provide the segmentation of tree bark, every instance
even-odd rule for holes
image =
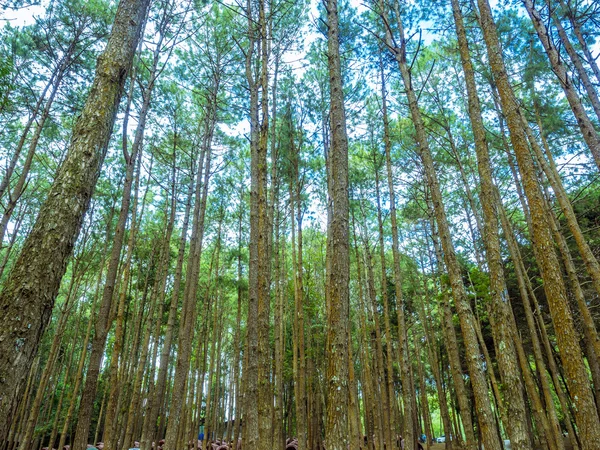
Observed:
[[[327,397],[325,431],[325,447],[329,450],[347,450],[349,438],[348,429],[348,344],[347,340],[349,316],[349,228],[348,165],[348,142],[340,55],[338,5],[337,0],[328,0],[326,5],[328,34],[328,69],[330,84],[330,106],[331,146],[328,163],[330,173],[329,186],[330,191],[331,219],[328,228],[326,299],[327,311],[327,331],[326,348],[327,368],[326,372],[327,388]]]
[[[580,432],[583,450],[600,447],[600,436],[599,419],[588,377],[581,353],[570,309],[568,305],[566,292],[556,253],[553,247],[553,239],[549,224],[546,210],[527,143],[527,138],[523,129],[520,108],[509,81],[504,63],[493,17],[487,0],[478,0],[483,32],[493,76],[497,84],[503,111],[506,117],[512,144],[515,151],[530,209],[532,228],[531,232],[534,250],[544,284],[544,288],[554,323],[562,361],[567,375],[568,385],[573,401],[576,421]]]
[[[269,41],[271,37],[268,31],[268,24],[273,18],[273,11],[266,5],[271,5],[265,0],[260,0],[258,7],[258,21],[260,41],[260,56],[261,60],[259,80],[261,96],[261,107],[259,137],[252,162],[256,164],[254,175],[257,179],[256,191],[251,191],[251,196],[255,193],[257,237],[256,247],[257,253],[256,278],[258,340],[257,344],[258,372],[258,427],[259,435],[258,450],[272,450],[272,406],[273,400],[269,357],[270,315],[271,241],[272,231],[269,214],[267,172],[268,165],[267,161],[269,130],[269,66],[270,48]]]
[[[108,43],[98,62],[94,81],[83,110],[75,125],[69,150],[46,199],[41,208],[32,231],[26,239],[17,262],[7,279],[0,295],[0,308],[3,316],[0,339],[0,437],[4,440],[10,422],[8,415],[13,402],[19,400],[21,392],[21,382],[31,365],[37,351],[39,341],[48,322],[61,281],[97,181],[111,134],[125,80],[132,61],[149,4],[149,0],[122,0],[119,5]]]
[[[452,0],[452,7],[468,98],[468,110],[475,143],[480,183],[481,182],[480,201],[483,212],[483,239],[485,247],[490,279],[490,316],[498,363],[502,380],[502,387],[504,398],[506,425],[512,448],[526,450],[532,445],[525,425],[528,419],[523,394],[523,387],[516,350],[512,336],[517,330],[512,330],[511,311],[504,276],[499,235],[498,215],[495,209],[494,188],[490,159],[485,129],[481,114],[481,109],[475,79],[475,74],[471,61],[468,43],[461,10],[458,0]],[[487,369],[493,372],[493,366]]]
[[[263,221],[266,217],[266,181],[267,173],[266,146],[261,146],[261,125],[259,117],[259,88],[262,80],[256,76],[253,59],[256,51],[260,51],[260,44],[267,45],[260,39],[264,20],[264,0],[258,1],[260,19],[256,20],[253,2],[248,0],[246,6],[249,45],[246,51],[245,73],[250,95],[250,150],[251,154],[250,219],[249,274],[247,325],[247,361],[244,372],[245,383],[244,404],[244,446],[257,449],[261,444],[261,431],[263,423],[259,416],[266,406],[262,404],[265,380],[262,365],[262,338],[264,334],[259,329],[263,324],[259,322],[263,312],[265,300],[262,296],[264,287],[261,282],[265,279],[264,264],[265,253],[268,242]],[[264,60],[260,57],[261,67]],[[263,95],[268,95],[266,90]]]

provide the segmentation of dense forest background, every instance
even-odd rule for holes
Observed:
[[[0,449],[79,449],[102,441],[107,449],[251,448],[352,450],[430,447],[442,435],[445,448],[600,449],[600,101],[600,3],[594,0],[363,0],[192,0],[43,0],[1,0],[0,19]]]

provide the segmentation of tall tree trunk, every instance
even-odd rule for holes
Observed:
[[[245,381],[244,404],[244,446],[251,448],[259,448],[261,441],[260,431],[263,424],[259,417],[265,406],[261,404],[265,380],[261,378],[262,372],[261,361],[261,338],[263,334],[259,329],[261,325],[259,322],[265,299],[261,298],[261,281],[265,274],[260,272],[264,267],[263,263],[265,246],[269,238],[264,234],[264,225],[261,221],[264,217],[266,202],[266,177],[267,173],[266,148],[261,146],[261,126],[259,118],[259,89],[261,80],[256,78],[253,58],[256,51],[260,51],[260,44],[267,45],[260,40],[264,17],[256,21],[253,2],[248,0],[246,6],[246,14],[248,21],[248,33],[249,45],[246,52],[245,73],[250,95],[250,149],[251,155],[250,220],[249,267],[248,307],[247,316],[247,339],[246,344],[247,356],[244,374]],[[264,15],[264,0],[259,0],[258,7]]]
[[[482,22],[482,28],[493,75],[498,87],[502,108],[507,120],[512,144],[515,151],[530,209],[532,228],[531,232],[534,250],[544,284],[544,288],[555,328],[561,356],[567,377],[569,390],[574,404],[575,416],[584,450],[600,447],[600,436],[599,419],[588,377],[579,345],[556,253],[553,247],[553,239],[548,220],[548,214],[536,176],[525,133],[523,129],[520,108],[509,81],[502,55],[501,49],[488,0],[477,0]]]
[[[523,303],[526,319],[530,334],[536,367],[539,377],[541,388],[546,406],[550,429],[550,435],[546,436],[549,441],[550,448],[554,448],[551,439],[558,450],[564,450],[564,444],[560,426],[554,405],[554,399],[552,395],[546,372],[546,368],[534,318],[531,310],[529,294],[527,289],[522,261],[511,226],[506,215],[504,208],[496,191],[495,198],[503,230],[510,256],[513,261],[520,295]],[[525,382],[527,382],[527,376],[523,370]],[[570,420],[567,416],[566,424],[570,425]],[[520,339],[517,335],[514,340]],[[519,349],[518,343],[516,348]],[[527,366],[529,369],[529,362]]]
[[[410,112],[416,132],[416,139],[427,182],[429,187],[435,216],[439,231],[443,254],[448,273],[456,308],[458,313],[465,344],[466,356],[475,398],[478,422],[485,447],[489,450],[500,450],[501,442],[494,421],[494,417],[489,400],[488,391],[484,370],[481,364],[474,320],[467,297],[453,243],[451,239],[449,226],[437,176],[416,94],[412,85],[412,76],[406,60],[406,43],[398,3],[395,1],[395,12],[401,44],[400,48],[391,47],[400,70],[408,100]],[[414,430],[411,435],[407,435],[406,439],[411,438],[413,443],[409,445],[408,450],[412,450],[415,446]],[[391,35],[387,40],[391,42]]]
[[[280,208],[278,203],[275,220],[275,225],[276,249],[274,270],[276,275],[274,325],[274,385],[273,444],[274,448],[285,448],[285,437],[283,425],[284,393],[283,370],[285,349],[284,330],[284,321],[285,317],[284,310],[285,297],[286,263],[285,249],[286,245],[285,232],[286,226],[284,225],[282,233],[281,224],[286,222],[281,220]],[[239,344],[237,341],[239,338],[239,329],[236,328],[236,343],[237,349],[235,356],[237,364],[235,367],[234,376],[236,383],[236,396],[237,394],[237,381],[238,377],[237,366],[239,363]],[[235,415],[237,421],[239,416],[237,411]],[[236,325],[239,328],[239,320]],[[279,203],[279,198],[275,201]],[[238,319],[240,314],[238,309]]]
[[[396,432],[396,423],[394,403],[395,403],[394,374],[393,365],[394,353],[392,347],[393,340],[389,314],[389,303],[387,285],[387,268],[385,255],[383,222],[381,208],[380,181],[378,166],[375,166],[375,178],[377,209],[377,217],[379,236],[379,252],[381,271],[381,295],[383,302],[384,323],[386,338],[386,361],[387,383],[387,394],[389,406],[390,439],[387,444],[391,449],[396,448],[395,438]]]
[[[490,279],[490,316],[497,358],[502,380],[507,431],[513,448],[525,450],[532,446],[525,426],[528,419],[523,394],[523,387],[516,350],[512,336],[516,331],[511,330],[511,313],[504,276],[499,235],[498,215],[495,209],[494,188],[487,141],[475,79],[475,74],[471,61],[468,43],[461,10],[458,0],[452,0],[452,7],[468,98],[468,110],[474,137],[481,188],[480,197],[484,220],[483,227],[483,239],[485,247]],[[487,369],[493,372],[493,366]]]
[[[329,181],[332,196],[330,200],[332,212],[328,229],[327,268],[326,300],[327,308],[327,340],[326,347],[327,367],[326,376],[328,393],[327,398],[325,430],[325,445],[328,450],[346,450],[348,446],[348,344],[347,340],[349,316],[349,228],[348,167],[348,143],[339,43],[338,0],[327,0],[328,50],[328,68],[330,84],[330,102],[331,146],[328,162],[331,177]]]
[[[308,450],[307,420],[306,375],[305,343],[304,332],[304,313],[303,256],[302,223],[301,189],[299,175],[299,149],[295,149],[296,153],[293,157],[293,180],[294,186],[290,185],[291,232],[292,242],[292,256],[294,275],[294,317],[293,324],[295,328],[294,339],[296,348],[294,353],[297,361],[295,365],[294,376],[295,399],[296,409],[296,424],[299,450]],[[291,146],[295,148],[293,131],[291,137]]]
[[[28,372],[37,351],[39,341],[47,325],[61,281],[97,181],[111,134],[126,77],[132,62],[150,0],[121,0],[106,48],[99,59],[95,78],[84,108],[73,129],[73,136],[67,154],[47,197],[41,208],[32,231],[26,239],[16,264],[4,284],[0,298],[0,307],[3,317],[0,330],[0,439],[4,440],[10,423],[8,415],[14,401],[19,401],[22,391],[22,380]]]
[[[270,52],[268,24],[273,18],[273,10],[268,8],[269,3],[265,0],[260,0],[258,7],[258,21],[260,41],[260,57],[261,61],[259,80],[261,96],[261,117],[259,137],[252,162],[256,164],[254,175],[257,179],[256,190],[250,194],[255,194],[256,208],[255,224],[257,228],[256,259],[256,280],[258,341],[257,354],[258,362],[258,430],[260,439],[258,443],[258,450],[272,450],[272,404],[273,400],[269,357],[271,353],[269,341],[270,331],[270,289],[271,267],[270,246],[272,231],[269,214],[267,175],[267,163],[269,124],[269,62]]]
[[[400,263],[399,237],[395,195],[391,156],[391,141],[389,127],[389,119],[387,107],[387,92],[385,82],[385,77],[382,65],[380,61],[381,69],[382,97],[382,106],[384,137],[384,142],[389,199],[392,235],[392,243],[393,263],[397,318],[398,328],[398,348],[399,362],[402,379],[408,379],[410,371],[410,367],[408,355],[408,345],[404,309],[404,304],[402,290],[402,277]],[[414,396],[414,393],[404,388],[402,392],[403,402],[406,405],[412,402],[411,398]]]

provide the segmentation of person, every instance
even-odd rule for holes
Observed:
[[[134,441],[133,445],[134,446],[129,449],[129,450],[133,450],[138,449],[140,448],[140,444],[139,441]]]

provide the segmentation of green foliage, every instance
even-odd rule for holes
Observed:
[[[250,221],[250,187],[249,104],[245,59],[249,48],[245,4],[196,0],[190,3],[153,1],[142,45],[133,65],[135,77],[126,83],[133,94],[128,125],[123,127],[124,107],[120,110],[101,175],[59,295],[51,322],[38,350],[43,368],[57,327],[59,310],[71,295],[75,300],[63,341],[55,389],[46,394],[50,412],[55,412],[59,394],[72,397],[73,376],[65,380],[68,352],[73,352],[71,375],[82,348],[86,322],[95,320],[94,302],[102,293],[105,271],[119,209],[125,171],[122,146],[133,141],[144,93],[153,87],[150,113],[142,147],[137,232],[130,285],[117,287],[117,295],[127,288],[126,347],[130,355],[139,355],[132,333],[150,327],[148,301],[159,296],[162,309],[157,336],[152,335],[151,349],[162,348],[172,297],[177,301],[176,333],[179,326],[184,285],[175,293],[174,279],[181,238],[187,239],[182,260],[188,260],[190,226],[185,237],[181,231],[190,191],[190,211],[199,200],[193,193],[203,145],[213,149],[203,239],[194,348],[192,364],[199,367],[209,355],[200,336],[213,348],[222,332],[221,377],[203,388],[215,390],[231,380],[235,356],[238,295],[241,305],[240,343],[243,355],[247,322]],[[346,0],[340,2],[340,38],[349,138],[351,281],[351,336],[358,378],[364,369],[361,358],[373,356],[372,342],[362,342],[361,315],[365,314],[368,340],[374,330],[373,314],[383,315],[383,292],[389,299],[393,346],[398,342],[397,309],[404,310],[410,335],[428,339],[433,351],[439,352],[441,370],[449,372],[440,302],[452,294],[443,261],[439,261],[432,241],[440,233],[431,214],[431,196],[417,152],[418,148],[396,61],[382,39],[385,31],[377,10]],[[292,268],[291,220],[299,219],[290,209],[290,194],[300,205],[303,234],[303,308],[313,397],[320,399],[325,381],[327,209],[329,205],[326,171],[331,134],[325,10],[322,2],[275,0],[270,3],[269,53],[268,132],[268,202],[273,201],[273,225],[280,230],[271,243],[284,268],[276,274],[274,253],[271,277],[271,322],[273,326],[277,285],[282,289],[284,338],[283,385],[289,423],[294,427],[293,380],[294,272]],[[48,191],[70,140],[72,127],[87,97],[99,54],[104,48],[117,3],[110,0],[63,0],[49,2],[45,14],[20,27],[7,23],[0,31],[0,166],[4,172],[22,135],[28,144],[33,131],[24,129],[38,102],[44,106],[55,73],[70,47],[73,52],[44,126],[27,183],[0,249],[0,280],[5,279]],[[491,297],[481,224],[480,184],[463,77],[448,3],[421,0],[402,4],[413,86],[418,96],[465,287],[490,353],[495,355],[488,313]],[[526,118],[537,135],[546,137],[589,245],[600,258],[600,183],[570,110],[520,2],[503,0],[494,11],[508,70]],[[495,180],[505,205],[535,291],[545,314],[547,306],[517,187],[517,169],[474,10],[465,13]],[[398,217],[402,302],[397,298],[393,266],[390,198],[385,160],[380,71],[386,81],[390,128],[392,175]],[[529,331],[520,313],[523,308],[513,263],[503,241],[502,254],[508,294],[527,348]],[[439,405],[430,355],[422,348],[426,386],[435,432],[441,434]],[[159,251],[163,246],[173,195],[175,208],[174,230],[165,255],[167,272],[164,292],[155,292],[160,271]],[[590,284],[574,242],[568,240],[586,296],[596,311],[599,299]],[[104,365],[91,427],[97,424],[103,394],[112,382]],[[591,46],[599,37],[598,19],[590,12],[582,25]],[[380,275],[378,212],[383,222],[383,252],[388,273]],[[36,435],[48,438],[53,426],[49,420],[37,424]],[[377,291],[374,311],[367,298],[369,281]],[[461,354],[464,350],[458,317],[453,318]],[[26,1],[4,1],[2,8],[26,7]],[[111,330],[104,360],[109,361],[115,337]],[[158,57],[159,77],[150,79],[155,53]],[[367,249],[372,258],[374,280],[368,280]],[[24,163],[24,153],[19,156],[11,187]],[[442,380],[449,399],[453,398],[452,384]],[[214,110],[213,140],[206,142]],[[257,50],[250,69],[260,69]],[[275,335],[272,328],[268,338],[274,348]],[[204,420],[206,401],[198,406]],[[389,22],[395,27],[395,12],[390,12]],[[393,377],[399,376],[396,358]]]

